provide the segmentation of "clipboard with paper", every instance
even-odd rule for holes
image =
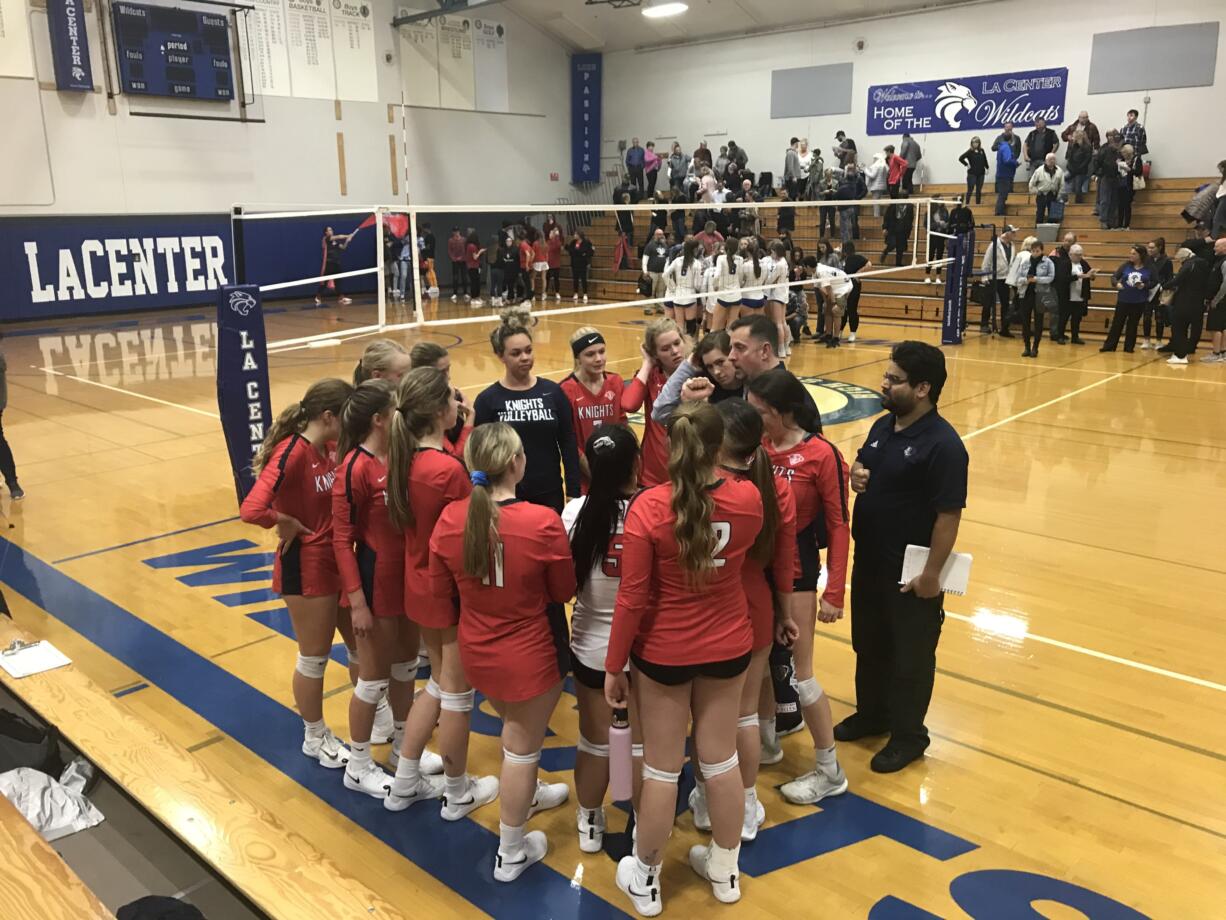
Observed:
[[[973,558],[972,554],[951,552],[942,569],[940,576],[941,591],[961,596],[966,595]],[[929,548],[908,543],[905,550],[901,576],[899,584],[906,584],[923,572],[927,564],[930,552]]]

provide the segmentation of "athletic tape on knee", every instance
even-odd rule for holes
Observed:
[[[659,770],[645,763],[644,762],[642,770],[642,777],[643,781],[650,780],[677,785],[682,772],[670,772]]]
[[[425,692],[437,700],[441,700],[441,696],[442,692],[440,687],[432,676],[428,680],[425,688]]]
[[[370,680],[360,679],[355,683],[354,696],[366,703],[373,705],[377,704],[387,690],[389,681],[385,679],[377,680]]]
[[[302,676],[313,679],[321,679],[324,675],[328,659],[328,656],[305,656],[300,653],[297,657],[296,670]]]
[[[391,665],[390,674],[391,679],[403,683],[410,683],[415,681],[419,665],[418,659],[416,658],[409,661],[395,663]]]
[[[447,692],[440,689],[438,693],[441,710],[453,712],[471,712],[474,707],[475,697],[475,690],[464,692]]]
[[[542,754],[539,749],[533,753],[527,754],[516,754],[503,747],[503,759],[510,763],[517,764],[530,765],[538,763]]]
[[[796,683],[797,690],[801,707],[807,707],[817,702],[822,696],[822,689],[815,678],[811,677]]]
[[[755,712],[754,714],[746,715],[740,717],[737,723],[738,729],[743,728],[758,728],[759,724],[759,717]]]
[[[644,754],[644,748],[642,744],[632,744],[631,750],[632,754],[632,758],[643,758]]]
[[[704,779],[708,780],[738,768],[739,762],[738,755],[734,752],[731,757],[722,762],[711,764],[699,760],[699,765],[700,771]]]
[[[609,755],[609,747],[607,744],[603,745],[599,745],[591,743],[580,733],[577,743],[577,751],[585,753],[596,757],[608,759]]]

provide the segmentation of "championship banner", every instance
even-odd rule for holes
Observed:
[[[256,476],[251,468],[251,459],[264,441],[267,426],[272,421],[267,366],[266,336],[263,318],[261,294],[257,285],[224,286],[218,299],[217,316],[217,391],[219,412],[234,478],[238,500],[240,504],[255,483]]]
[[[94,89],[87,32],[85,26],[82,0],[47,0],[47,16],[57,91],[90,92]]]
[[[571,55],[571,118],[572,184],[600,182],[601,101],[602,97],[602,55],[597,53]]]
[[[867,106],[867,135],[922,134],[961,131],[1000,131],[1005,122],[1013,122],[1023,135],[1038,117],[1044,118],[1050,128],[1064,121],[1068,68],[1051,69],[937,80],[923,82],[869,86]],[[985,138],[986,147],[991,138]]]
[[[953,260],[947,267],[942,322],[942,334],[941,341],[943,345],[962,344],[965,325],[969,283],[974,267],[975,242],[973,230],[970,234],[958,234],[948,240],[947,257]]]

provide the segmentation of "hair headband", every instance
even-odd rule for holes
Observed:
[[[606,341],[599,332],[592,332],[578,339],[571,343],[573,355],[576,359],[586,349],[596,344],[602,344]]]
[[[471,483],[475,486],[488,487],[490,482],[488,475],[482,471],[472,471],[470,474]]]

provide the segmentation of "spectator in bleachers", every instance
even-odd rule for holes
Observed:
[[[674,142],[668,159],[670,187],[675,199],[683,194],[684,184],[690,161],[690,157],[683,152],[680,143]]]
[[[702,247],[705,258],[712,258],[716,252],[722,248],[725,238],[717,229],[714,221],[708,220],[700,233],[696,234],[696,238]]]
[[[1223,180],[1218,185],[1216,194],[1214,211],[1209,230],[1211,236],[1216,240],[1226,236],[1226,159],[1217,164]]]
[[[464,263],[465,255],[465,237],[459,226],[453,226],[447,242],[447,250],[451,266],[452,290],[451,301],[456,302],[465,292],[467,281],[467,274]]]
[[[1055,153],[1048,153],[1040,167],[1034,170],[1029,182],[1029,190],[1035,196],[1036,210],[1035,221],[1036,225],[1047,222],[1049,206],[1058,199],[1063,190],[1064,180],[1064,171],[1058,166]]]
[[[888,169],[887,180],[887,186],[890,199],[900,198],[900,191],[903,187],[903,181],[908,167],[905,159],[896,153],[894,145],[886,145],[884,151]]]
[[[845,166],[849,164],[857,162],[857,149],[855,141],[847,137],[842,130],[836,132],[835,138],[838,143],[834,150],[834,155],[840,166]]]
[[[1210,280],[1207,285],[1209,291],[1207,328],[1212,334],[1211,354],[1204,359],[1201,363],[1226,363],[1226,235],[1217,239],[1213,248],[1213,261]],[[1200,338],[1199,324],[1195,324],[1195,336],[1188,336],[1194,345]],[[1212,293],[1215,286],[1217,293]]]
[[[1120,137],[1119,132],[1112,130],[1107,133],[1106,141],[1094,155],[1091,171],[1096,178],[1097,184],[1096,205],[1094,214],[1098,217],[1101,229],[1106,230],[1112,226],[1115,220],[1118,183],[1118,163],[1120,156]]]
[[[834,175],[833,169],[827,168],[824,173],[823,179],[816,200],[833,201],[837,193],[838,181]],[[833,235],[836,231],[836,211],[834,207],[823,207],[819,209],[818,220],[818,237],[826,235],[827,223],[829,228],[829,234]]]
[[[698,147],[693,153],[691,158],[694,163],[709,167],[713,167],[713,160],[711,152],[705,140],[701,140]]]
[[[1012,142],[998,138],[998,142],[993,148],[996,152],[997,161],[996,166],[995,186],[996,198],[995,215],[1002,216],[1006,214],[1007,199],[1012,189],[1018,165],[1018,160]]]
[[[1061,134],[1061,139],[1068,143],[1072,142],[1076,133],[1081,130],[1086,136],[1092,151],[1097,150],[1101,143],[1099,129],[1089,119],[1088,112],[1082,110],[1079,114],[1077,120],[1069,124]]]
[[[1126,114],[1126,124],[1120,129],[1121,145],[1127,145],[1132,147],[1137,156],[1142,157],[1148,154],[1147,135],[1144,127],[1138,120],[1139,114],[1137,110],[1131,108]]]
[[[883,150],[874,154],[872,162],[865,168],[864,176],[869,196],[874,199],[881,199],[886,197],[888,193],[888,167]],[[874,218],[880,218],[880,207],[874,203],[873,211]]]
[[[1044,164],[1048,154],[1053,154],[1058,150],[1060,142],[1058,137],[1053,129],[1047,127],[1046,122],[1043,118],[1035,118],[1034,128],[1027,136],[1024,144],[1028,167],[1033,171],[1038,169]]]
[[[1167,363],[1171,365],[1187,365],[1189,355],[1195,348],[1201,332],[1201,318],[1212,291],[1213,253],[1208,243],[1202,239],[1189,239],[1184,242],[1177,255],[1182,261],[1179,273],[1165,283],[1165,289],[1174,292],[1170,305],[1172,322],[1172,353]],[[1197,339],[1191,338],[1194,331]]]
[[[976,205],[981,203],[982,188],[988,167],[988,162],[986,154],[983,149],[981,140],[977,135],[971,139],[969,148],[959,158],[959,162],[967,167],[967,186],[966,201],[969,205],[973,192]]]
[[[782,175],[784,183],[784,188],[790,200],[799,200],[802,172],[799,155],[799,138],[793,136],[786,151]]]
[[[650,278],[652,287],[650,297],[654,299],[661,299],[664,295],[664,273],[668,248],[665,238],[664,230],[657,227],[651,238],[644,247],[641,262],[641,272]]]
[[[1013,257],[1013,241],[1016,228],[1006,223],[994,244],[990,243],[984,253],[980,270],[981,283],[990,290],[985,292],[981,317],[980,331],[986,334],[993,330],[994,319],[999,319],[1000,336],[1011,337],[1009,330],[1009,290],[1007,282],[1008,273]],[[996,310],[1000,313],[993,317]]]
[[[843,175],[836,192],[836,199],[842,201],[856,201],[867,197],[867,186],[856,165],[850,163],[843,171]],[[840,237],[844,244],[860,237],[859,226],[859,207],[855,205],[839,206]]]
[[[1117,268],[1111,279],[1118,292],[1117,301],[1110,328],[1100,352],[1115,352],[1122,331],[1125,335],[1124,350],[1128,354],[1134,351],[1139,322],[1143,308],[1148,300],[1150,290],[1154,287],[1154,278],[1146,263],[1147,254],[1145,246],[1137,245],[1130,249],[1128,259]]]
[[[1098,274],[1084,258],[1083,247],[1075,243],[1069,247],[1071,270],[1068,317],[1071,321],[1071,343],[1075,345],[1086,344],[1079,335],[1081,321],[1087,315],[1092,289],[1092,279]],[[1065,327],[1062,320],[1058,327],[1058,336],[1057,341],[1063,344],[1065,340]]]
[[[906,161],[907,165],[901,185],[911,194],[914,190],[914,176],[919,162],[922,158],[922,148],[912,137],[909,133],[903,132],[899,155]]]
[[[0,474],[3,478],[13,501],[19,501],[23,499],[25,494],[18,482],[14,458],[10,447],[5,437],[2,425],[2,418],[3,412],[7,405],[7,364],[3,351],[0,351]],[[3,339],[3,332],[0,330],[0,343]]]
[[[646,195],[654,196],[662,160],[656,153],[654,141],[649,141],[646,145],[644,155],[644,173],[646,181]]]
[[[907,202],[908,194],[905,190],[899,190],[898,199],[887,208],[883,224],[885,235],[885,244],[882,254],[883,265],[891,250],[895,253],[896,266],[901,266],[915,216],[915,207]]]
[[[1014,126],[1012,122],[1005,122],[1002,133],[995,139],[991,148],[992,152],[998,152],[1001,146],[1007,144],[1012,151],[1014,160],[1020,159],[1021,153],[1021,140],[1014,132]]]
[[[1118,184],[1116,191],[1118,197],[1114,224],[1111,229],[1123,230],[1127,231],[1131,229],[1132,204],[1135,194],[1135,181],[1142,176],[1142,160],[1131,145],[1125,144],[1120,149],[1120,157],[1117,162]]]
[[[1089,192],[1091,163],[1094,153],[1092,143],[1087,132],[1077,129],[1072,134],[1066,153],[1065,177],[1066,183],[1065,195],[1074,199],[1077,204],[1082,203],[1082,196]]]
[[[1072,280],[1072,263],[1071,250],[1076,245],[1077,237],[1075,233],[1069,232],[1064,234],[1063,241],[1049,254],[1055,269],[1055,278],[1053,285],[1056,297],[1056,308],[1050,316],[1050,339],[1057,344],[1067,344],[1063,331],[1067,326],[1069,317]]]
[[[713,168],[714,174],[721,179],[726,173],[729,165],[731,161],[728,154],[728,147],[725,145],[721,145],[719,155],[715,160]]]
[[[946,206],[940,202],[940,195],[934,195],[935,202],[930,205],[930,228],[927,257],[929,262],[945,258],[947,239],[942,234],[950,233],[949,226],[949,212]],[[925,265],[925,284],[934,283],[930,274],[935,274],[935,283],[940,284],[942,279],[943,266],[939,265],[932,267]]]
[[[654,233],[656,228],[667,232],[668,222],[668,210],[667,203],[662,192],[658,191],[653,197],[652,202],[652,206],[649,235]]]
[[[1156,317],[1156,331],[1158,340],[1162,340],[1167,316],[1167,308],[1161,303],[1160,294],[1175,275],[1174,267],[1166,252],[1164,237],[1157,237],[1147,243],[1147,263],[1155,279],[1155,286],[1144,309],[1142,319],[1142,335],[1144,339],[1140,347],[1145,351],[1159,347],[1151,335],[1153,321]],[[1175,350],[1173,337],[1170,350]]]
[[[812,168],[817,162],[819,170],[824,167],[820,154],[809,147],[807,138],[800,138],[799,142],[798,155],[801,171],[801,184],[799,197],[803,199],[806,195]]]
[[[582,230],[576,230],[572,240],[566,245],[571,264],[574,293],[572,299],[577,301],[581,295],[584,303],[588,303],[589,287],[589,275],[591,263],[595,253],[593,245]]]
[[[625,162],[630,184],[636,188],[641,194],[644,190],[644,178],[645,150],[640,144],[639,138],[634,137],[625,154]]]
[[[719,180],[710,168],[704,166],[700,169],[698,182],[697,199],[703,202],[710,202],[714,201],[714,194],[719,184]]]
[[[730,139],[728,147],[728,155],[731,162],[735,164],[738,171],[742,171],[747,168],[748,158],[747,152],[734,141]]]

